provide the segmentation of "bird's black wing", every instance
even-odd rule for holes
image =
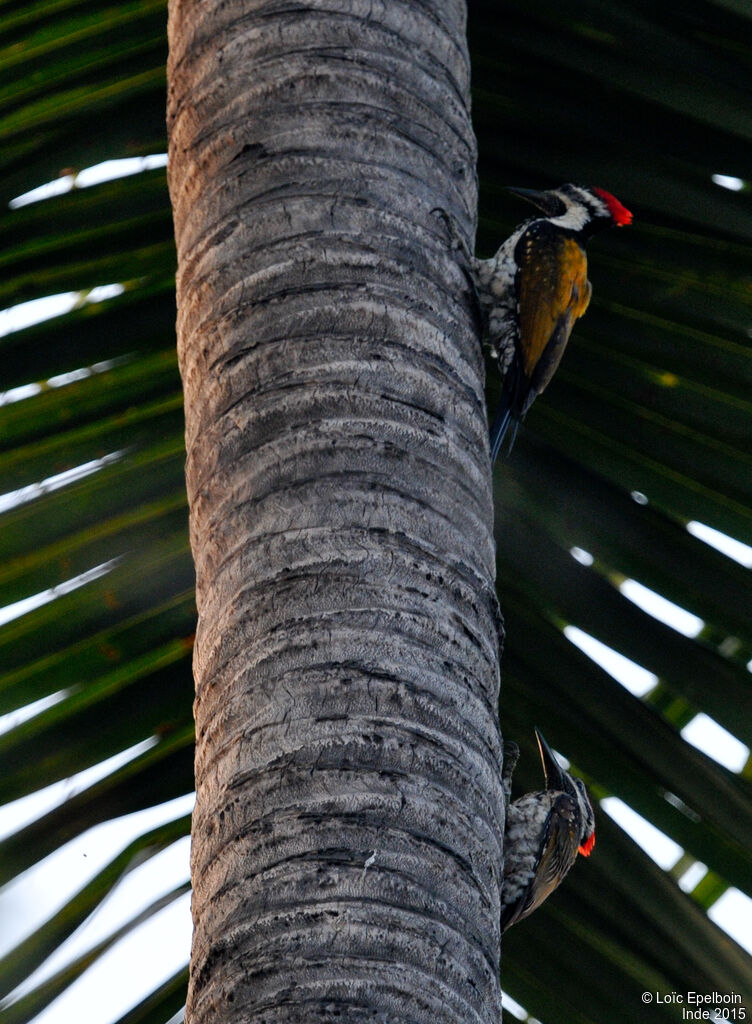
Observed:
[[[556,798],[552,805],[542,831],[539,856],[531,882],[516,902],[504,906],[501,916],[501,927],[502,931],[531,913],[550,895],[573,865],[577,852],[575,829],[576,809],[574,798],[561,792]]]
[[[576,240],[546,219],[532,220],[517,242],[514,253],[517,269],[515,279],[518,326],[514,356],[505,374],[500,403],[490,432],[492,464],[497,456],[511,427],[510,451],[519,424],[537,395],[545,389],[559,364],[575,321],[586,311],[592,291],[587,276],[587,260],[585,252]]]

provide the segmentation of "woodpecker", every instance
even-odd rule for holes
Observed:
[[[541,191],[513,188],[508,190],[534,204],[544,214],[523,221],[490,259],[467,258],[481,311],[484,334],[502,377],[502,397],[490,431],[491,459],[493,465],[511,426],[510,451],[519,425],[537,395],[544,391],[560,362],[575,321],[586,312],[591,294],[584,242],[602,227],[630,225],[633,215],[613,195],[602,189],[565,184],[555,190]]]
[[[517,744],[505,743],[503,784],[507,805],[504,851],[505,861],[502,893],[501,926],[502,931],[531,914],[557,887],[572,867],[578,854],[589,856],[595,843],[594,814],[584,783],[561,768],[541,733],[536,728],[536,735],[545,778],[545,790],[529,793],[510,803],[511,775],[519,756]]]

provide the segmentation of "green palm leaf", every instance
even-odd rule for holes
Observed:
[[[596,853],[536,916],[504,936],[502,982],[511,995],[543,1021],[565,1024],[681,1020],[678,1006],[641,1003],[642,991],[752,991],[751,958],[707,917],[706,910],[729,885],[752,896],[752,772],[732,773],[686,743],[678,730],[700,711],[750,746],[750,571],[686,531],[696,521],[751,545],[752,217],[749,183],[736,193],[715,184],[711,176],[747,174],[752,125],[746,85],[752,66],[752,16],[741,0],[689,0],[684,4],[585,1],[574,11],[550,0],[529,4],[472,0],[469,25],[481,191],[478,251],[487,255],[525,214],[502,185],[554,185],[569,179],[611,188],[635,213],[635,226],[591,246],[592,308],[575,332],[557,379],[530,413],[512,455],[494,473],[498,569],[507,636],[502,668],[504,732],[523,746],[519,785],[539,786],[532,725],[573,760],[598,797],[618,796],[711,870],[691,896],[600,811]],[[183,426],[174,342],[173,242],[164,169],[153,169],[10,208],[8,202],[42,184],[106,160],[164,152],[165,14],[164,0],[110,4],[71,0],[20,5],[0,1],[0,307],[73,292],[67,313],[0,335],[0,618],[0,681],[0,713],[11,714],[42,698],[55,698],[46,709],[0,734],[0,797],[6,808],[0,848],[0,879],[10,881],[98,823],[187,794],[192,789],[191,640],[195,622],[183,481]],[[142,833],[0,961],[0,983],[6,996],[82,925],[129,868],[187,831],[183,819]],[[564,627],[575,626],[656,676],[658,688],[645,699],[629,693],[565,637]],[[20,817],[23,799],[141,743],[137,756],[29,822]],[[118,940],[112,936],[8,1007],[9,1019],[29,1020]],[[686,637],[629,601],[619,585],[634,579],[702,620],[699,635]],[[153,993],[134,993],[135,1008],[120,1023],[165,1021],[181,1008],[186,977],[182,970]],[[118,284],[123,291],[100,302],[90,289]],[[589,553],[591,565],[574,561],[572,548]],[[489,372],[489,402],[499,386]]]

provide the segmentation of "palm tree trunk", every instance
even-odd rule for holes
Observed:
[[[268,0],[173,0],[170,6],[169,114],[171,191],[178,248],[179,353],[186,398],[187,477],[200,618],[195,650],[197,802],[193,826],[194,935],[188,1022],[499,1021],[499,893],[503,818],[498,721],[498,652],[491,495],[481,356],[465,282],[443,220],[430,211],[441,206],[469,233],[477,206],[463,0],[376,4],[369,0],[312,0],[291,4]]]

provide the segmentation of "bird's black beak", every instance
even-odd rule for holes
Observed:
[[[506,187],[507,191],[531,203],[543,212],[547,216],[553,216],[561,212],[563,205],[562,201],[556,196],[549,192],[513,187]]]
[[[564,774],[548,744],[538,729],[536,727],[535,732],[538,744],[545,780],[547,790],[552,790],[567,791],[564,779]]]

